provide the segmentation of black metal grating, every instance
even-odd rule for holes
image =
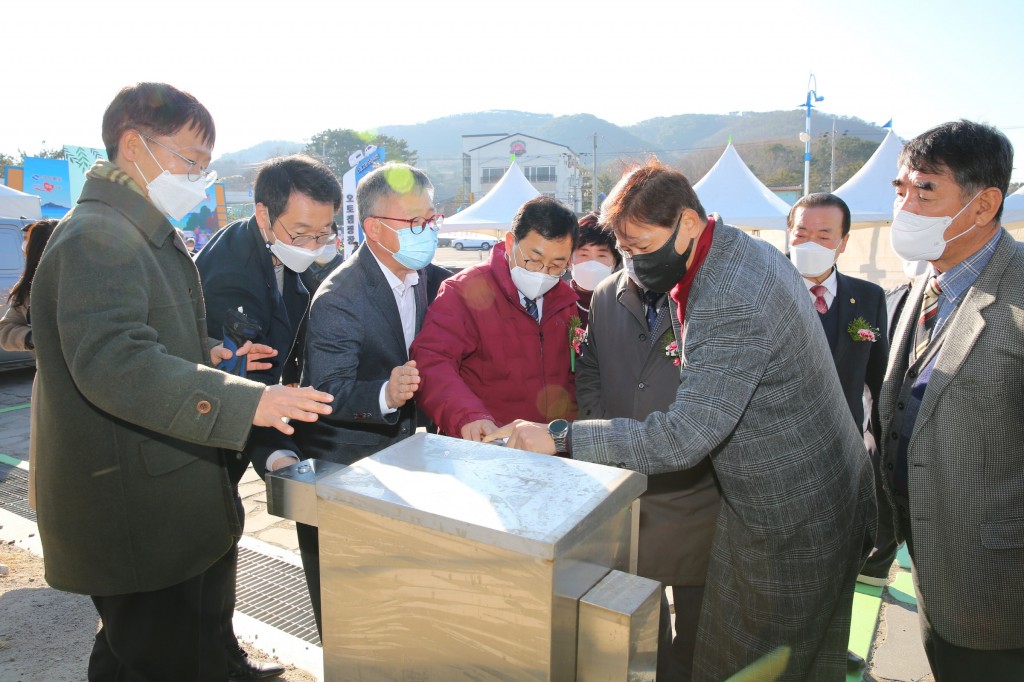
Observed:
[[[36,512],[28,506],[28,473],[16,467],[0,467],[0,508],[27,519],[33,522],[37,521]]]
[[[240,546],[238,560],[238,578],[236,590],[236,609],[243,613],[275,628],[312,644],[321,645],[308,595],[304,573],[302,569],[289,563]]]

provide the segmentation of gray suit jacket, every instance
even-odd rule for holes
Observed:
[[[873,475],[860,434],[849,414],[819,321],[800,275],[777,249],[724,224],[716,226],[709,254],[695,277],[689,296],[679,389],[668,411],[653,413],[642,422],[630,419],[575,422],[572,431],[572,457],[652,473],[688,468],[709,457],[721,484],[722,502],[709,568],[694,663],[694,680],[722,680],[782,645],[793,647],[783,680],[840,679],[844,676],[851,600],[856,576],[869,548],[875,520]]]
[[[332,415],[321,417],[317,422],[296,424],[295,439],[304,458],[316,458],[344,464],[355,462],[413,434],[418,426],[413,400],[394,413],[382,414],[379,403],[381,387],[389,379],[392,369],[409,361],[401,321],[394,295],[372,252],[364,243],[350,259],[332,273],[317,290],[311,305],[306,337],[306,352],[302,383],[333,394]],[[427,278],[425,270],[419,270],[420,281],[414,288],[417,303],[416,332],[421,328],[427,306]]]
[[[1024,246],[1003,231],[993,256],[931,346],[938,346],[934,369],[922,401],[909,446],[908,458],[910,506],[909,512],[920,601],[931,624],[943,639],[961,647],[984,649],[1024,648],[1024,311]],[[879,402],[883,426],[882,457],[883,484],[894,504],[892,475],[900,436],[893,423],[904,406],[903,388],[908,372],[916,372],[930,354],[908,367],[908,349],[924,295],[924,277],[914,284],[894,337],[891,359]]]

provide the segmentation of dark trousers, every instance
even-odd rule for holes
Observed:
[[[92,600],[102,621],[89,661],[88,680],[94,682],[179,682],[186,680],[201,682],[223,682],[227,677],[227,657],[220,635],[221,596],[218,590],[210,589],[208,571],[172,586],[157,591],[108,596],[93,596]]]
[[[238,551],[238,540],[236,539],[227,553],[209,569],[208,574],[211,590],[214,594],[214,600],[218,604],[220,632],[220,639],[225,647],[230,650],[238,647],[237,639],[233,629],[233,616],[236,604],[237,571]]]
[[[320,586],[319,541],[317,527],[300,523],[296,523],[297,538],[310,601],[321,642],[323,638],[322,628]]]
[[[690,682],[692,675],[692,670],[697,631],[704,593],[704,586],[672,586],[675,615],[675,628],[673,634],[667,600],[662,592],[662,613],[659,630],[659,644],[657,668],[657,679],[661,682]]]
[[[221,633],[219,637],[225,647],[230,651],[238,648],[237,639],[233,629],[233,616],[236,604],[238,546],[238,540],[234,539],[230,550],[207,571],[207,583],[213,594],[212,598],[218,603],[219,619]],[[245,514],[236,483],[234,489],[236,511],[241,529],[244,529]]]
[[[983,650],[964,648],[945,641],[933,630],[924,613],[919,610],[919,619],[925,651],[936,682],[958,682],[966,680],[983,680],[987,682],[1018,682],[1024,679],[1024,648],[1001,650]]]

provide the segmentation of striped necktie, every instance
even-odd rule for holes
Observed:
[[[525,307],[526,311],[536,320],[539,321],[538,311],[538,307],[535,299],[529,299],[524,296]]]
[[[828,291],[826,287],[822,285],[815,285],[810,288],[810,293],[815,297],[814,304],[818,313],[823,315],[827,313],[829,309],[829,307],[824,296],[824,294]]]
[[[929,346],[935,325],[938,308],[938,302],[941,289],[936,277],[932,276],[926,286],[922,301],[921,312],[915,330],[913,353],[911,364],[923,355]]]

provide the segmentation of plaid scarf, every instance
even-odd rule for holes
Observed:
[[[144,197],[148,198],[146,192],[126,173],[115,164],[107,160],[100,159],[96,161],[92,167],[86,172],[86,177],[90,179],[106,180],[129,188]]]

